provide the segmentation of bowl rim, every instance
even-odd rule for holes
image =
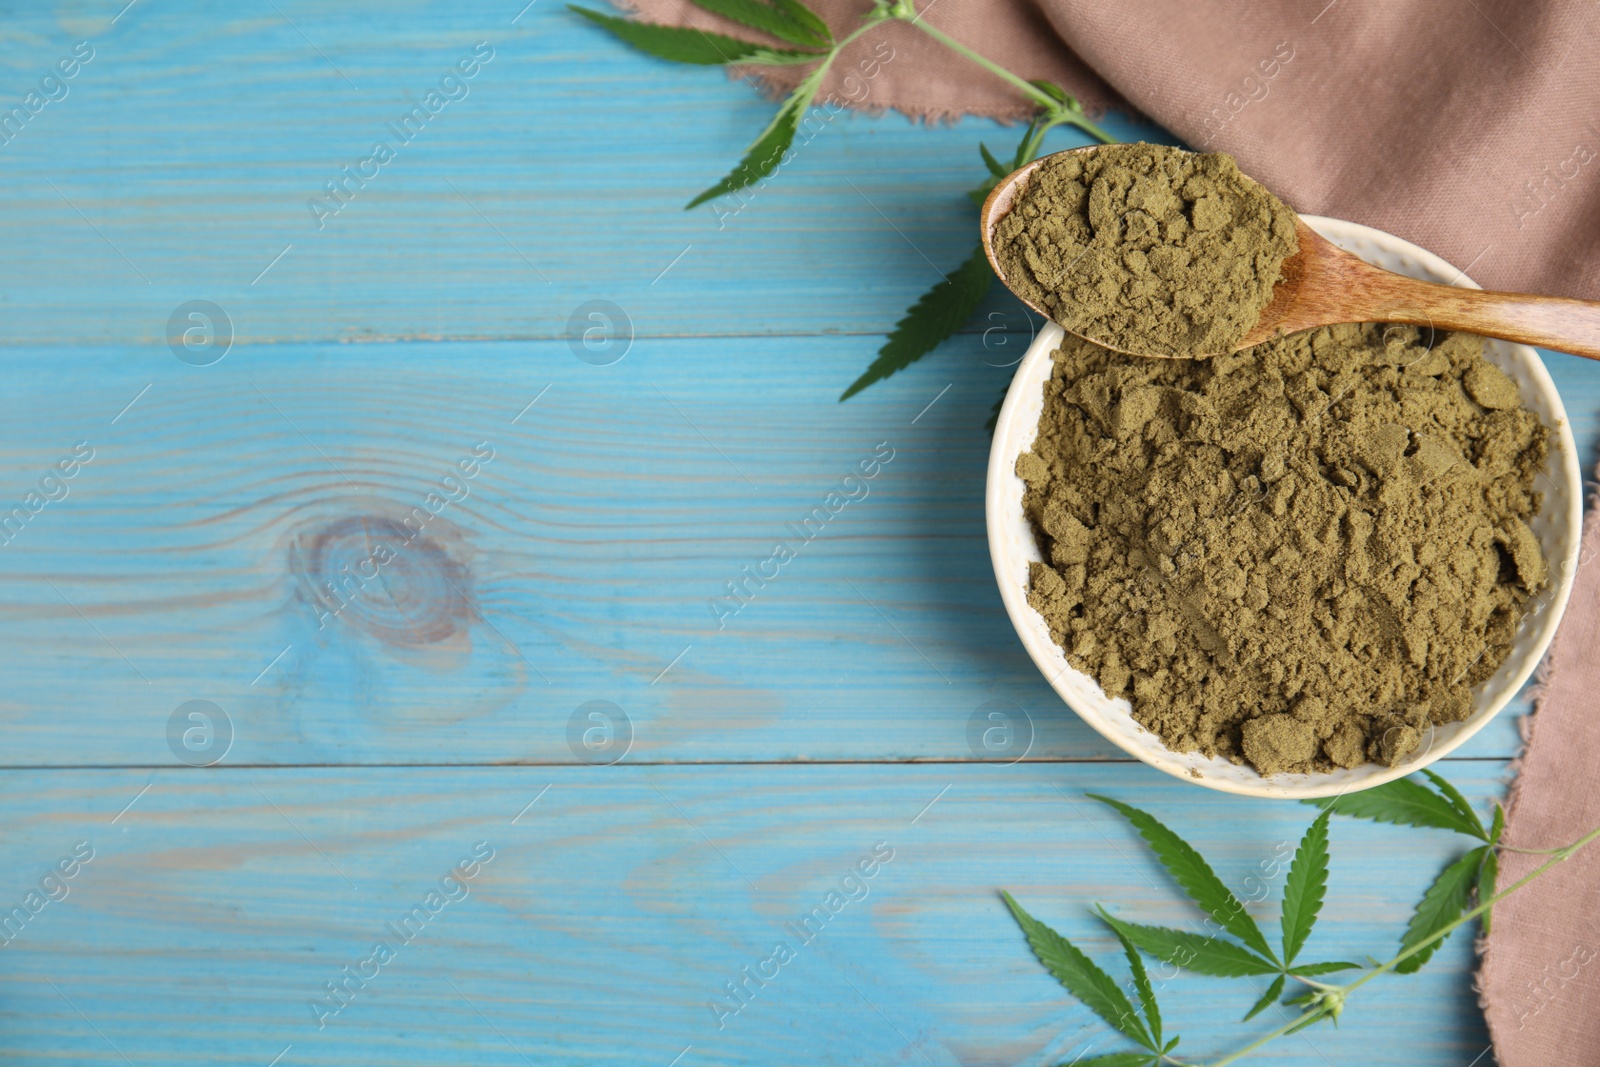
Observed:
[[[1033,662],[1063,702],[1105,739],[1140,761],[1188,783],[1228,793],[1277,799],[1308,799],[1364,790],[1417,772],[1450,754],[1477,734],[1515,698],[1546,654],[1570,598],[1581,544],[1583,487],[1569,422],[1559,394],[1538,352],[1529,346],[1500,341],[1525,362],[1535,385],[1546,395],[1555,423],[1551,430],[1560,456],[1550,473],[1559,473],[1571,500],[1565,533],[1569,551],[1562,567],[1550,566],[1551,575],[1561,574],[1554,599],[1534,635],[1534,648],[1517,659],[1509,683],[1494,704],[1467,717],[1449,739],[1432,743],[1422,757],[1392,768],[1368,762],[1351,771],[1372,770],[1353,782],[1327,773],[1267,776],[1244,780],[1192,773],[1192,754],[1175,753],[1157,743],[1155,753],[1137,745],[1132,731],[1074,703],[1061,681],[1070,672],[1083,677],[1048,636],[1042,638],[1025,620],[1038,617],[1026,598],[1026,588],[1009,577],[1015,561],[1007,543],[1009,527],[1004,505],[1020,480],[1014,471],[1016,456],[1030,448],[1038,427],[1023,427],[1027,443],[1014,448],[1020,411],[1026,406],[1021,386],[1055,350],[1066,331],[1048,320],[1035,336],[1014,374],[995,424],[986,476],[985,521],[991,561],[1007,615]],[[1450,284],[1466,288],[1482,288],[1462,271],[1435,254],[1387,232],[1355,222],[1303,214],[1304,222],[1330,241],[1363,241],[1414,260],[1419,270],[1456,279]],[[1123,710],[1117,713],[1142,732]],[[1240,766],[1212,757],[1232,769]]]

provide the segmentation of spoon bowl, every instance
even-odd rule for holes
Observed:
[[[1238,351],[1281,336],[1321,326],[1350,322],[1390,322],[1478,334],[1600,359],[1600,303],[1569,298],[1485,291],[1458,287],[1459,275],[1449,284],[1418,280],[1373,266],[1329,242],[1296,215],[1298,251],[1283,262],[1271,300],[1256,324],[1232,350]],[[1040,166],[1060,155],[1093,153],[1105,146],[1093,145],[1039,158],[1004,177],[991,192],[979,212],[983,250],[997,277],[1015,293],[995,250],[997,224],[1010,212]],[[1077,333],[1095,344],[1131,355],[1172,358],[1170,353],[1131,350],[1102,338]],[[1049,311],[1018,295],[1029,308],[1054,321]],[[1208,358],[1222,353],[1191,353],[1189,358]]]

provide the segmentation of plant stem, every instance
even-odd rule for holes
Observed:
[[[828,57],[830,61],[847,45],[863,34],[867,32],[888,19],[872,19],[854,30],[832,47]]]
[[[1449,936],[1455,929],[1472,921],[1492,908],[1494,904],[1525,886],[1556,865],[1563,862],[1600,837],[1600,826],[1569,845],[1548,852],[1554,853],[1551,858],[1508,887],[1496,893],[1422,941],[1402,951],[1349,985],[1329,988],[1340,993],[1341,999],[1379,975],[1389,972],[1396,966],[1432,944]],[[1295,1028],[1326,1016],[1328,1011],[1319,1006],[1302,1013],[1282,1026],[1223,1058],[1213,1062],[1209,1067],[1226,1067]]]
[[[916,27],[947,47],[1006,81],[1046,109],[1055,109],[1059,102],[1021,77],[1002,67],[947,35],[917,16],[900,20]]]
[[[1010,84],[1044,109],[1055,120],[1050,125],[1070,124],[1104,143],[1113,143],[1115,139],[1094,123],[1079,109],[1071,105],[1065,105],[1026,80],[957,41],[931,25],[912,10],[911,5],[903,1],[894,7],[892,17],[916,27],[935,40]]]
[[[1046,133],[1056,126],[1066,124],[1077,125],[1073,113],[1059,110],[1039,120],[1036,128],[1026,141],[1022,157],[1023,163],[1031,162],[1037,155]],[[1105,137],[1102,143],[1112,143],[1111,138]]]
[[[1320,1013],[1307,1012],[1293,1019],[1251,1043],[1221,1059],[1214,1062],[1210,1067],[1224,1067],[1246,1056],[1270,1042],[1285,1035],[1291,1030],[1303,1024],[1307,1016]]]

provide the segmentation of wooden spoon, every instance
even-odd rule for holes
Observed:
[[[1282,263],[1280,279],[1257,325],[1237,344],[1235,351],[1284,335],[1334,323],[1361,322],[1401,323],[1496,337],[1600,360],[1600,303],[1576,299],[1475,290],[1417,280],[1378,268],[1333,245],[1297,217],[1298,252]],[[998,278],[1010,287],[994,246],[994,231],[1041,164],[1052,157],[1046,155],[1004,178],[988,196],[981,210],[982,244],[987,257]],[[1168,353],[1131,351],[1101,338],[1078,334],[1097,344],[1132,355],[1164,356]],[[1050,313],[1023,298],[1025,304],[1048,319]],[[1083,153],[1096,152],[1102,145],[1068,150]]]

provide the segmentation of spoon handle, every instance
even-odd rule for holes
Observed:
[[[1369,321],[1389,321],[1495,337],[1600,360],[1600,303],[1576,299],[1467,289],[1421,281],[1382,271],[1380,277],[1370,278],[1363,302]]]

